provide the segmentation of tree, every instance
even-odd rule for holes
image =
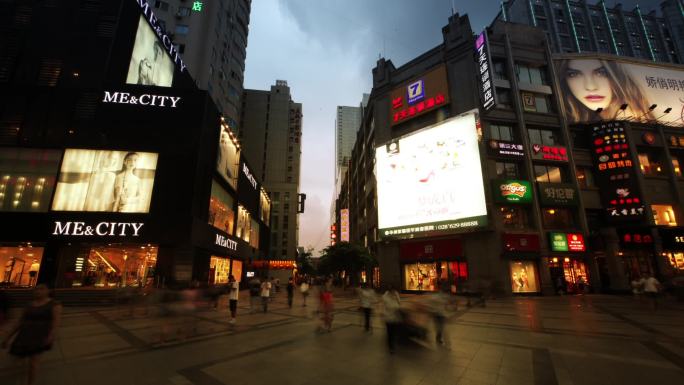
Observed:
[[[313,248],[309,248],[305,251],[296,255],[295,261],[299,274],[304,275],[316,275],[316,270],[313,265],[311,261],[312,254],[313,252]]]
[[[371,256],[365,248],[358,245],[347,242],[339,242],[334,245],[326,247],[322,252],[318,267],[320,273],[325,274],[333,274],[337,275],[344,271],[350,278],[350,284],[355,285],[358,281],[359,275],[361,271],[365,271],[373,267],[377,266],[377,262],[373,256]]]

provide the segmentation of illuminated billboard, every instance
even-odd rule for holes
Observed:
[[[393,126],[416,117],[435,110],[449,103],[449,96],[446,70],[444,66],[439,66],[434,69],[426,73],[422,76],[404,83],[391,91],[390,121],[391,126]]]
[[[637,64],[624,60],[582,56],[571,57],[567,56],[561,59],[555,59],[567,118],[569,124],[616,120],[627,120],[639,122],[656,122],[680,126],[684,125],[684,70],[647,64]]]
[[[217,162],[216,166],[218,172],[235,190],[237,181],[239,161],[239,148],[233,135],[230,129],[226,124],[222,124],[220,132],[218,150]]]
[[[485,226],[487,222],[487,214],[475,118],[475,114],[470,113],[442,122],[413,133],[376,149],[376,168],[379,230],[382,238],[407,238],[465,231],[469,229]]]
[[[110,212],[147,213],[149,209],[157,164],[158,153],[98,150],[67,149],[64,155],[52,205],[52,210],[59,211],[91,211]]]
[[[130,61],[126,82],[128,84],[150,85],[155,86],[169,87],[172,85],[175,66],[170,57],[165,53],[165,49],[155,33],[142,15],[138,24],[135,41]]]
[[[342,209],[340,212],[340,241],[343,242],[349,242],[349,209]]]

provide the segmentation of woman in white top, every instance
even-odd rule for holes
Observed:
[[[230,323],[234,325],[236,318],[237,305],[239,293],[239,283],[235,279],[232,273],[229,277],[229,306],[231,317]]]
[[[138,211],[140,197],[141,181],[139,177],[134,174],[139,156],[137,153],[131,152],[124,157],[122,169],[116,176],[114,186],[114,201],[113,212],[134,212]]]

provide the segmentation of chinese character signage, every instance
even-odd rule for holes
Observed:
[[[660,237],[662,241],[662,247],[664,251],[684,251],[684,230],[680,228],[670,229],[661,228],[658,229]]]
[[[558,252],[568,252],[568,242],[567,237],[565,233],[557,233],[551,232],[553,233],[549,233],[550,245],[551,251]]]
[[[495,201],[502,203],[529,204],[532,200],[532,189],[529,181],[517,180],[495,180],[492,182],[493,186],[492,193],[494,196]]]
[[[490,155],[501,157],[516,158],[521,158],[525,156],[524,150],[522,144],[506,141],[496,140],[490,140],[489,142],[488,151]]]
[[[592,150],[596,171],[596,177],[600,190],[603,204],[610,220],[616,221],[629,220],[642,220],[645,213],[636,178],[636,172],[634,162],[630,154],[628,139],[623,122],[602,122],[590,126],[592,137]]]
[[[532,158],[538,160],[552,161],[563,162],[568,162],[568,152],[566,147],[560,146],[550,146],[539,144],[533,143],[531,144],[532,150]]]
[[[349,242],[349,209],[342,209],[340,213],[340,241],[343,242]]]
[[[390,121],[392,126],[413,118],[435,110],[449,103],[449,96],[447,79],[445,66],[441,65],[418,78],[407,82],[392,90],[391,94]]]
[[[538,183],[540,202],[542,206],[574,206],[578,204],[578,199],[577,197],[578,193],[573,184],[543,183]]]
[[[620,241],[621,247],[626,248],[634,249],[641,248],[649,248],[653,247],[654,241],[653,237],[650,230],[646,228],[631,230],[633,229],[618,229],[618,234]]]
[[[489,110],[496,105],[496,93],[494,92],[493,77],[493,72],[491,60],[491,56],[489,50],[487,34],[485,29],[476,39],[475,45],[476,53],[476,57],[480,89],[480,93],[483,110]]]
[[[568,233],[566,235],[568,250],[572,252],[585,252],[586,248],[584,240],[583,235],[578,233]]]

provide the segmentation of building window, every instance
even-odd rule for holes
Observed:
[[[520,176],[518,164],[509,162],[496,162],[496,172],[497,178],[504,179],[516,179]]]
[[[491,124],[489,127],[489,135],[490,139],[508,141],[514,141],[513,127],[508,125],[501,125]]]
[[[0,150],[0,211],[41,212],[47,212],[55,185],[60,162],[63,153],[57,150],[5,148]]]
[[[234,200],[229,193],[214,181],[212,182],[209,210],[209,224],[227,233],[232,235],[235,217],[234,206]]]
[[[499,208],[499,214],[504,228],[511,229],[523,229],[528,227],[528,218],[527,214],[526,209],[522,207],[505,206]]]
[[[537,182],[548,183],[562,183],[562,173],[560,168],[555,166],[541,165],[534,165],[535,179]]]
[[[542,210],[542,216],[544,227],[548,229],[557,229],[574,228],[575,225],[573,212],[567,208],[546,208]]]
[[[651,205],[653,216],[654,224],[661,226],[677,226],[675,214],[671,205]]]
[[[682,177],[682,171],[681,169],[679,157],[677,157],[673,155],[672,161],[672,165],[674,174],[678,177]]]
[[[647,176],[652,176],[663,175],[664,171],[659,158],[656,154],[652,153],[639,153],[638,157],[642,173]]]
[[[178,35],[183,36],[188,34],[189,28],[187,25],[179,24],[177,24],[175,28],[175,34]]]
[[[156,0],[155,3],[154,7],[157,9],[161,9],[163,11],[167,11],[169,7],[169,5],[167,2],[163,1]]]
[[[580,187],[585,189],[588,188],[592,188],[596,187],[594,177],[592,171],[590,167],[577,167],[576,170],[577,180]]]
[[[190,8],[181,6],[181,7],[178,8],[177,15],[178,16],[184,17],[185,16],[189,16],[191,11]]]
[[[504,80],[508,80],[508,78],[506,72],[506,65],[504,60],[500,59],[494,59],[493,62],[493,70],[494,75],[493,75],[495,79]]]
[[[497,102],[497,107],[500,108],[506,109],[510,109],[512,108],[511,95],[509,90],[508,89],[500,88],[496,88]]]
[[[238,215],[236,235],[238,237],[249,243],[250,241],[251,230],[251,226],[252,222],[250,213],[242,205],[238,205]]]
[[[546,75],[546,69],[542,67],[531,67],[526,65],[520,64],[516,64],[515,67],[516,71],[516,75],[518,82],[540,85],[547,85],[548,83]]]
[[[554,131],[545,129],[539,129],[529,128],[528,133],[531,144],[539,144],[549,146],[556,146],[561,144],[560,138],[558,136]]]
[[[540,94],[535,94],[535,106],[536,112],[545,113],[553,112],[552,111],[550,107],[550,100],[549,96]]]

